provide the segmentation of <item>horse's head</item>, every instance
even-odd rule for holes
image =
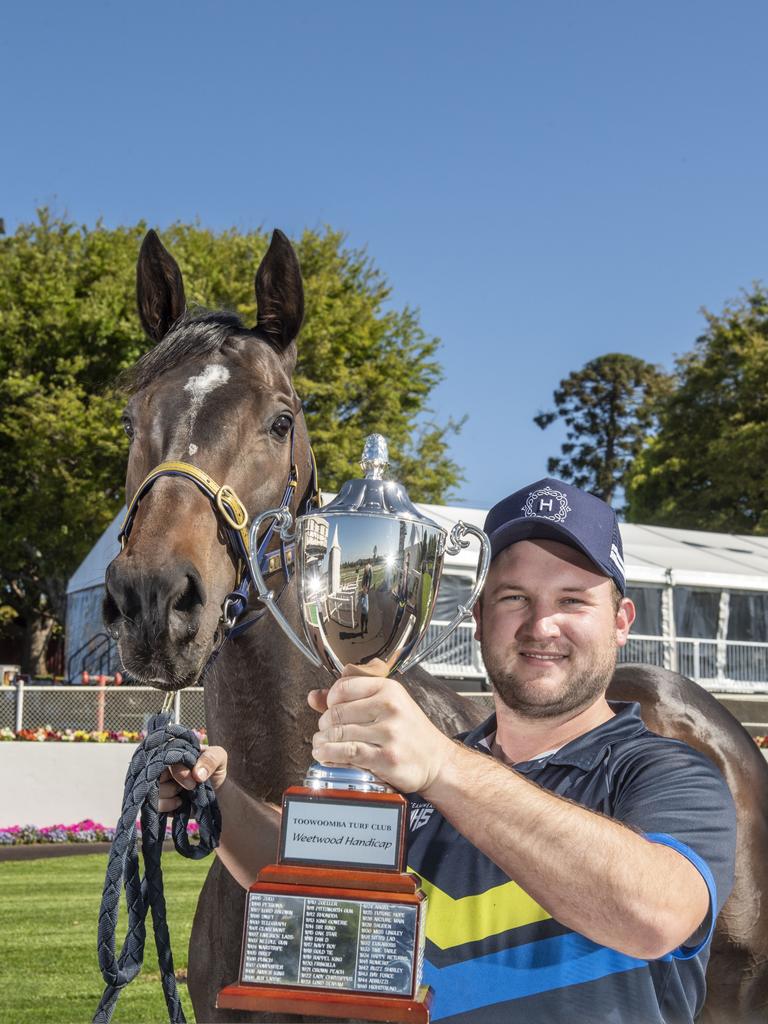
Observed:
[[[291,448],[298,476],[293,509],[309,486],[311,458],[301,406],[291,381],[296,358],[295,340],[303,318],[303,292],[298,262],[288,239],[277,230],[256,275],[257,326],[249,331],[230,313],[187,313],[181,271],[152,231],[142,245],[137,268],[138,310],[143,327],[156,344],[128,374],[124,425],[131,442],[126,484],[128,502],[154,467],[166,462],[182,462],[197,468],[217,483],[231,488],[251,516],[280,504],[291,474]],[[121,554],[107,567],[104,618],[111,633],[117,637],[124,666],[138,681],[173,691],[196,682],[220,637],[222,604],[235,585],[238,561],[226,525],[226,513],[187,477],[162,474],[142,495]]]

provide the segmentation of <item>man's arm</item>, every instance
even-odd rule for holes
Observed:
[[[620,823],[553,794],[485,756],[455,744],[452,757],[446,759],[444,769],[423,794],[458,829],[557,920],[594,941],[638,958],[655,959],[684,943],[703,922],[709,907],[709,891],[700,873],[685,857],[668,847],[651,843]]]
[[[223,864],[240,885],[247,889],[255,880],[258,871],[276,858],[281,814],[279,808],[251,797],[227,776],[227,754],[223,748],[212,746],[204,750],[193,769],[176,766],[163,772],[160,779],[159,811],[171,813],[181,805],[179,788],[193,789],[197,783],[209,779],[214,788],[222,817],[222,828],[220,844],[216,851]]]
[[[313,743],[313,756],[326,763],[349,764],[368,769],[403,792],[420,792],[462,833],[557,920],[598,943],[639,958],[656,959],[684,943],[699,927],[709,911],[709,891],[701,874],[683,855],[668,847],[654,844],[620,823],[550,793],[494,760],[450,740],[431,724],[401,686],[391,679],[343,677],[326,693],[315,691],[310,701],[317,710],[324,710]]]

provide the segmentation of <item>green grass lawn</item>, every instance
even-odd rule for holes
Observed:
[[[96,950],[97,923],[107,855],[78,855],[69,857],[0,863],[0,1020],[12,1024],[47,1021],[72,1024],[90,1021],[103,991]],[[172,851],[162,856],[170,933],[176,971],[186,970],[188,942],[198,895],[213,857],[191,862]],[[167,1019],[150,919],[143,971],[120,995],[113,1021],[135,1024],[157,1024]],[[185,984],[179,985],[187,1020],[195,1020]],[[128,918],[123,907],[118,924],[117,949],[121,947]]]

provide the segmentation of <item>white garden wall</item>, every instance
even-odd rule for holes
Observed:
[[[0,828],[16,825],[28,824],[43,827],[58,823],[68,825],[89,818],[107,826],[115,826],[120,816],[125,775],[135,744],[0,742]],[[768,748],[761,751],[768,760]]]
[[[13,741],[0,743],[0,827],[28,824],[43,827],[58,823],[68,825],[88,818],[107,826],[115,826],[120,816],[125,775],[136,744],[108,743],[104,744],[47,742],[43,743]]]

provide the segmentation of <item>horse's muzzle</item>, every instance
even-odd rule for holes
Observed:
[[[108,567],[105,579],[106,594],[103,607],[105,627],[117,641],[125,668],[136,679],[164,689],[178,689],[193,682],[204,664],[214,639],[201,637],[202,614],[206,603],[205,588],[199,573],[191,563],[170,563],[150,568],[133,566],[122,553]]]

